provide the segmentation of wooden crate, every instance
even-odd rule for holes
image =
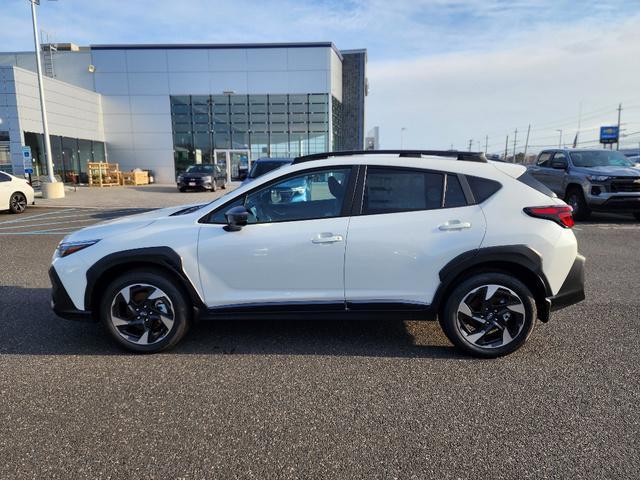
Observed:
[[[102,162],[98,163],[94,162],[88,162],[88,176],[89,186],[97,186],[101,187],[110,186],[116,186],[120,185],[120,177],[119,164]]]
[[[149,176],[147,171],[132,171],[128,172],[121,172],[122,184],[125,185],[145,185],[149,184]]]

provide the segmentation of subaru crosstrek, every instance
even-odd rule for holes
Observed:
[[[529,338],[537,318],[546,323],[552,311],[583,300],[584,258],[578,254],[570,207],[529,175],[523,166],[487,161],[482,154],[431,151],[333,152],[302,157],[208,204],[163,209],[85,228],[66,237],[58,246],[50,271],[54,311],[61,317],[100,320],[117,343],[135,352],[156,352],[176,345],[195,319],[286,318],[370,318],[394,316],[404,319],[438,319],[448,338],[457,346],[477,356],[494,357],[514,352]],[[282,185],[306,184],[304,202],[280,194]]]
[[[574,217],[579,220],[587,219],[593,210],[619,213],[631,213],[640,221],[640,169],[620,152],[611,150],[565,149],[552,149],[541,151],[535,164],[529,167],[530,174],[566,201],[574,210]]]

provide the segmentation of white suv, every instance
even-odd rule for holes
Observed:
[[[159,210],[89,227],[69,235],[58,246],[51,269],[54,311],[62,317],[101,320],[116,341],[135,352],[156,352],[176,345],[194,319],[375,317],[396,315],[404,319],[437,319],[452,343],[477,356],[494,357],[515,351],[528,339],[537,317],[546,323],[552,310],[584,300],[584,258],[578,254],[570,208],[530,176],[522,166],[487,161],[482,154],[426,151],[333,152],[297,158],[291,165],[272,172],[208,204]]]

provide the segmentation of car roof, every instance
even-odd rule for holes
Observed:
[[[268,162],[281,163],[285,164],[292,163],[294,159],[293,158],[273,157],[261,157],[253,161],[253,163],[260,162]]]

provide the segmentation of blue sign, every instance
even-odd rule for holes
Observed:
[[[23,147],[22,148],[23,164],[24,174],[33,174],[33,162],[31,150],[31,147],[27,146]]]
[[[619,138],[619,126],[604,126],[600,128],[600,143],[604,144],[608,144],[617,143]]]

